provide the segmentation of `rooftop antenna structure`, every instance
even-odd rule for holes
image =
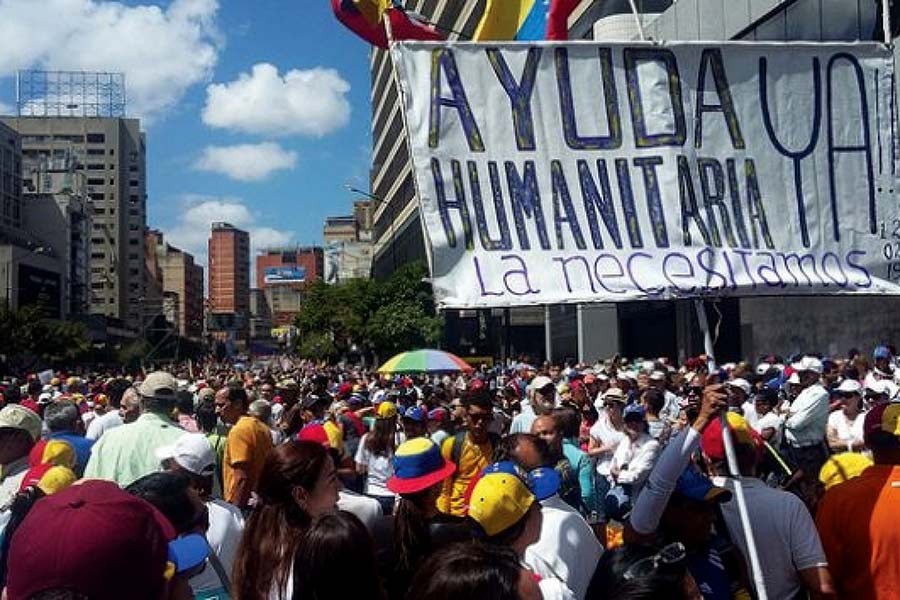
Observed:
[[[21,117],[35,116],[40,117],[105,117],[122,118],[126,116],[126,90],[124,73],[118,72],[19,70],[16,75],[16,99],[17,115]]]

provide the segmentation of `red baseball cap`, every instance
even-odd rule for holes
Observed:
[[[9,551],[7,592],[9,600],[24,600],[44,590],[67,589],[84,595],[94,600],[157,599],[163,589],[169,553],[169,541],[175,538],[175,530],[162,514],[147,502],[122,490],[110,481],[90,480],[69,487],[36,503],[12,538]]]
[[[727,412],[726,419],[735,445],[749,445],[756,450],[758,457],[761,456],[765,443],[762,437],[754,430],[750,426],[742,416],[734,412]],[[726,456],[722,427],[720,419],[713,419],[702,432],[701,447],[704,454],[712,460],[725,460]]]
[[[296,436],[298,441],[308,441],[313,442],[328,448],[330,447],[329,439],[325,428],[319,424],[308,424],[301,429]]]

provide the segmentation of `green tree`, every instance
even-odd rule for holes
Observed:
[[[41,308],[36,306],[23,307],[17,310],[11,310],[4,303],[0,308],[0,352],[4,355],[8,368],[21,369],[29,368],[40,362],[53,365],[58,364],[70,365],[87,355],[91,348],[87,328],[81,323],[45,319]]]
[[[398,351],[435,345],[439,342],[443,320],[436,312],[433,301],[431,285],[427,280],[427,270],[423,264],[411,264],[400,269],[388,280],[381,282],[358,279],[330,285],[318,280],[307,287],[303,307],[295,322],[299,331],[298,352],[307,358],[334,360],[344,357],[353,350],[382,357]]]

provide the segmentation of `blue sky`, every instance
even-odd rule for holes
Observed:
[[[148,138],[148,226],[161,228],[172,243],[201,254],[211,220],[230,219],[251,231],[254,246],[285,242],[304,244],[320,244],[325,216],[349,213],[354,196],[343,189],[344,182],[367,190],[370,155],[369,48],[334,20],[328,0],[129,0],[122,2],[91,0],[0,0],[0,105],[8,110],[15,102],[14,71],[23,68],[106,70],[126,72],[130,116],[142,117]]]

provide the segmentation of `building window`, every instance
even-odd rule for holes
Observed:
[[[105,286],[106,285],[102,282],[95,282],[91,284],[91,289],[96,290],[103,290]]]
[[[105,143],[105,134],[101,133],[90,133],[86,135],[86,139],[87,143]]]
[[[105,214],[105,208],[101,207],[96,207],[95,205],[94,210],[94,214],[96,215]]]
[[[99,244],[104,244],[105,240],[102,238],[92,238],[91,241],[92,244],[101,245]]]
[[[138,187],[140,184],[138,180],[130,180],[129,183],[130,186],[134,187]]]
[[[139,260],[139,258],[138,254],[134,253],[132,253],[128,255],[128,260]]]
[[[139,240],[135,239],[130,239],[128,243],[129,243],[129,245],[135,246],[139,245]]]
[[[87,171],[88,170],[105,170],[105,165],[102,163],[91,163],[86,166]]]
[[[95,252],[91,254],[91,258],[94,259],[105,259],[106,257],[105,253],[101,252]]]
[[[90,156],[95,156],[102,155],[106,154],[104,149],[102,149],[91,148],[87,150],[87,154]]]
[[[87,184],[90,185],[96,185],[100,186],[105,185],[105,180],[102,178],[88,178],[87,180]]]
[[[105,194],[101,193],[90,193],[89,196],[92,200],[101,200],[99,201],[105,200]]]
[[[135,276],[139,275],[139,270],[135,268],[131,268],[130,270],[129,268],[129,275],[131,276]]]

